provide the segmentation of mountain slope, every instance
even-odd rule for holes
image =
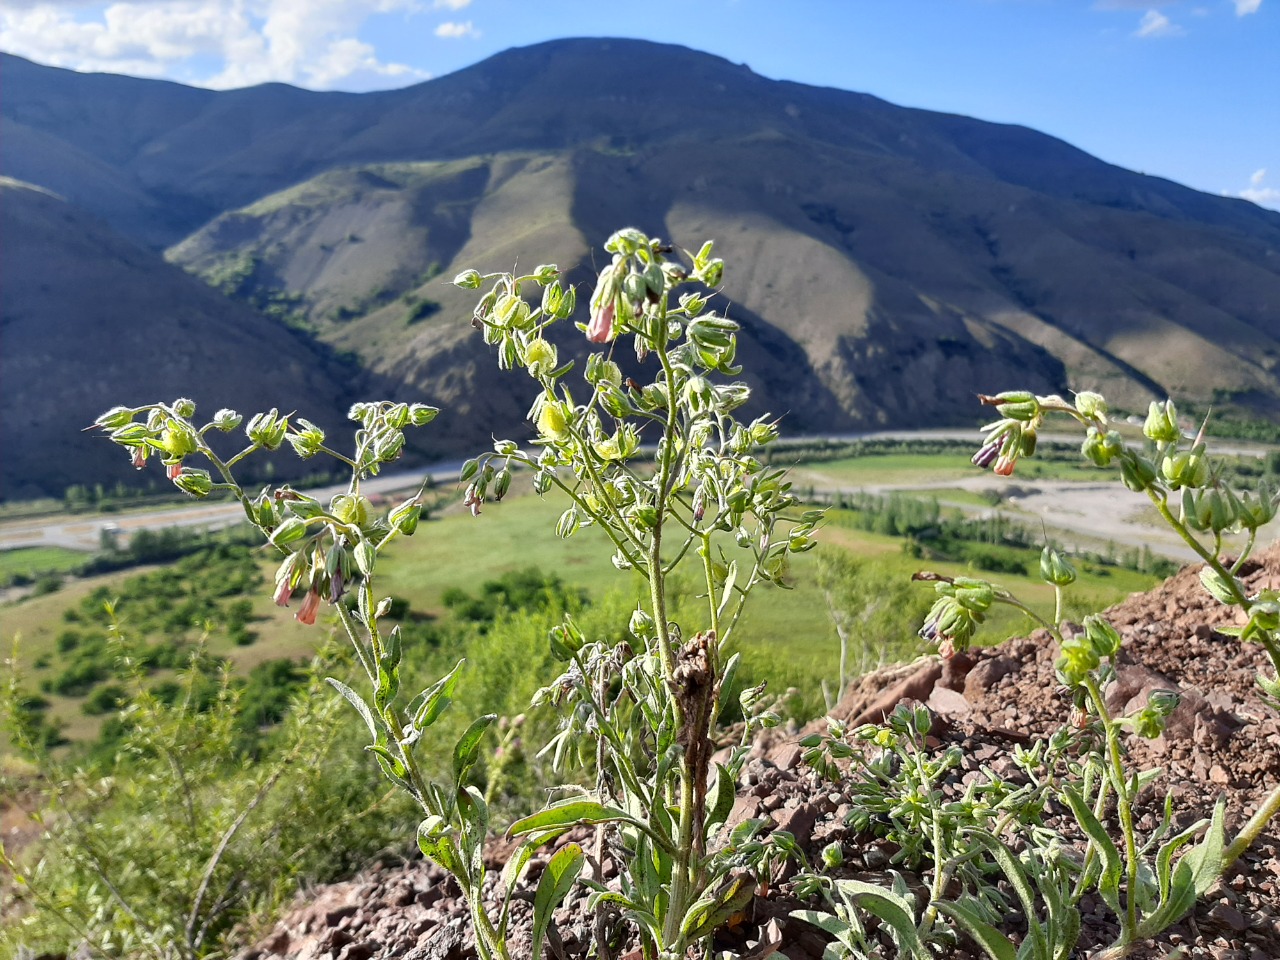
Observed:
[[[744,324],[743,356],[758,392],[756,409],[787,414],[790,431],[973,422],[972,393],[1018,384],[1041,390],[1098,389],[1129,410],[1165,394],[1256,415],[1280,417],[1280,214],[1117,168],[1037,131],[890,105],[869,95],[768,80],[712,55],[639,41],[569,39],[509,51],[454,74],[401,90],[364,94],[313,93],[276,84],[224,93],[110,76],[72,74],[4,56],[0,168],[55,190],[122,231],[263,313],[305,320],[331,347],[356,353],[385,389],[453,405],[460,416],[436,436],[454,450],[518,429],[527,403],[498,372],[468,325],[470,297],[444,283],[457,271],[557,261],[575,283],[590,283],[605,236],[627,222],[688,247],[712,237],[729,263],[723,305]],[[63,308],[84,313],[97,305],[89,296]],[[13,270],[10,284],[21,290],[29,279]]]
[[[133,479],[125,454],[98,434],[77,432],[110,406],[192,397],[209,417],[219,406],[232,406],[245,413],[293,403],[330,427],[342,423],[349,400],[342,367],[304,338],[231,301],[52,194],[14,181],[0,181],[0,231],[6,254],[0,261],[0,284],[5,292],[0,308],[0,405],[4,409],[0,488],[1,496],[58,495],[69,485]],[[280,476],[296,475],[305,470],[292,455],[277,460]]]

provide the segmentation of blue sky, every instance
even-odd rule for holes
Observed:
[[[509,47],[567,36],[626,36],[680,43],[743,63],[765,76],[873,93],[892,102],[1026,125],[1058,136],[1106,160],[1212,192],[1243,196],[1280,210],[1280,0],[721,0],[628,4],[595,0],[137,0],[104,4],[71,0],[0,0],[0,48],[57,66],[165,78],[223,88],[274,80],[316,89],[363,90],[402,86],[459,69]]]

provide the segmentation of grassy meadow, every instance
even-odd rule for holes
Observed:
[[[406,602],[416,623],[447,623],[449,592],[477,593],[486,583],[531,568],[554,576],[598,606],[626,610],[643,588],[638,578],[611,566],[612,546],[595,531],[585,528],[566,541],[554,535],[555,519],[567,504],[558,496],[520,495],[521,480],[503,503],[486,504],[478,519],[453,504],[420,526],[415,537],[395,543],[382,563],[381,590]],[[797,689],[789,710],[799,717],[822,711],[821,685],[837,680],[839,649],[826,598],[817,581],[817,566],[823,552],[844,551],[905,582],[920,568],[948,575],[985,575],[1003,584],[1047,616],[1053,612],[1053,591],[1033,576],[982,573],[966,563],[909,554],[904,539],[858,529],[849,510],[832,509],[816,550],[792,557],[790,589],[760,586],[751,601],[735,636],[752,679],[768,679],[773,690]],[[52,692],[48,688],[68,662],[68,624],[85,633],[107,622],[105,610],[92,622],[103,601],[138,589],[135,578],[170,571],[148,588],[168,594],[170,605],[216,588],[199,568],[175,574],[171,565],[70,580],[60,591],[0,607],[0,622],[6,642],[20,635],[19,660],[29,686],[47,700],[47,717],[64,724],[64,734],[75,740],[93,737],[105,718],[85,714],[86,691]],[[202,642],[210,655],[227,658],[241,676],[272,660],[309,658],[322,638],[319,628],[304,627],[270,600],[273,559],[264,548],[253,552],[258,581],[238,593],[182,609],[199,610],[207,622],[157,624],[164,599],[154,609],[120,604],[120,629],[134,640],[154,645]],[[855,485],[920,483],[973,473],[962,453],[894,454],[823,462],[797,469],[797,486],[802,486],[810,471]],[[1068,612],[1079,617],[1151,585],[1155,578],[1122,568],[1084,563],[1079,581],[1069,590]],[[1008,608],[997,608],[981,641],[992,642],[1029,630],[1028,618]],[[1009,569],[1038,570],[1038,550],[985,544],[984,555],[996,554]],[[692,620],[684,625],[688,634],[702,625],[693,580],[682,586],[678,609]],[[32,550],[0,555],[17,570],[24,561],[71,562],[60,550],[37,558]],[[536,648],[546,647],[541,637],[528,641]],[[452,655],[460,651],[440,651],[442,662]],[[876,637],[860,638],[874,648]],[[928,585],[914,587],[929,595]]]

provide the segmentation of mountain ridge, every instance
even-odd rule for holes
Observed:
[[[461,452],[493,433],[522,436],[525,404],[469,329],[470,296],[445,282],[461,268],[508,269],[515,263],[556,261],[579,286],[590,284],[604,237],[628,222],[691,249],[711,237],[729,264],[721,303],[744,324],[743,352],[759,412],[789,410],[793,432],[972,423],[974,392],[1021,384],[1044,392],[1098,388],[1127,410],[1168,394],[1257,416],[1280,416],[1280,213],[1118,168],[1031,129],[894,105],[871,95],[766,79],[722,58],[644,40],[554,40],[502,53],[450,75],[400,89],[366,94],[320,93],[279,85],[216,92],[127,78],[104,79],[0,60],[7,79],[0,120],[21,134],[0,153],[0,171],[48,186],[122,233],[257,308],[302,324],[332,349],[358,355],[366,385],[455,407],[458,415],[438,438],[441,448]],[[581,342],[565,333],[561,349],[570,355]]]

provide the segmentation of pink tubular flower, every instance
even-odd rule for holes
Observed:
[[[606,343],[611,337],[616,307],[615,299],[611,299],[593,314],[586,332],[587,338],[591,343]]]
[[[320,600],[320,593],[313,587],[307,594],[300,609],[294,616],[297,621],[305,625],[311,625],[315,623]]]
[[[167,479],[174,480],[182,473],[182,466],[181,462],[175,462],[173,463],[166,464],[167,470]]]
[[[993,471],[996,475],[1007,477],[1012,475],[1015,469],[1016,459],[1002,454],[996,461]]]
[[[288,577],[277,583],[276,590],[274,596],[274,601],[278,606],[287,607],[292,591]]]

